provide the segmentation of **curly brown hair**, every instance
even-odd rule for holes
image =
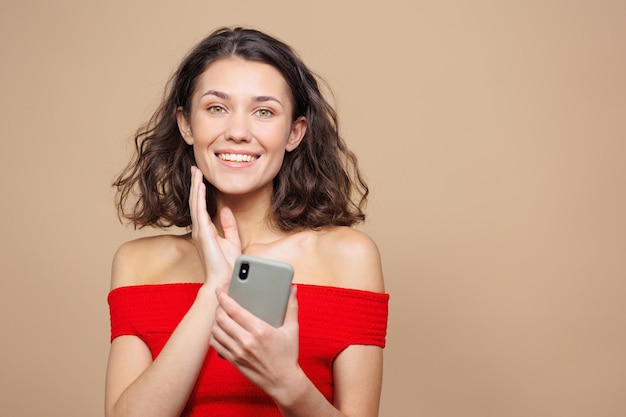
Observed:
[[[182,139],[176,120],[176,113],[179,106],[188,115],[197,79],[211,63],[219,59],[234,57],[270,64],[281,73],[290,88],[294,104],[293,120],[305,115],[307,122],[307,130],[301,144],[291,152],[286,152],[283,164],[273,183],[271,223],[285,231],[307,228],[317,229],[326,226],[351,226],[365,219],[364,208],[369,190],[359,169],[356,157],[347,147],[339,132],[336,112],[322,95],[316,77],[289,46],[277,39],[257,30],[239,28],[219,28],[203,40],[186,56],[168,82],[162,102],[148,122],[139,128],[134,137],[136,154],[112,184],[117,188],[116,203],[120,219],[125,218],[137,227],[152,226],[165,228],[170,226],[187,227],[192,224],[188,204],[191,165],[195,165],[193,148]],[[207,202],[209,213],[212,217],[216,212],[215,189],[207,183]]]

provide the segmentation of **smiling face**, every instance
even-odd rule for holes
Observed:
[[[290,152],[298,146],[306,131],[306,120],[303,116],[293,121],[293,103],[288,85],[278,70],[268,64],[236,58],[219,59],[211,64],[198,78],[188,114],[179,109],[177,115],[180,132],[187,143],[193,146],[196,163],[208,181],[222,194],[240,195],[259,191],[271,193],[272,181],[279,171],[283,162],[285,151]]]

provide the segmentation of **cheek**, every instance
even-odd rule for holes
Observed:
[[[275,175],[278,173],[285,162],[285,157],[286,151],[284,147],[285,146],[281,146],[276,148],[273,152],[272,160],[271,164],[272,168],[271,168]]]
[[[194,137],[199,136],[206,140],[207,137],[212,137],[217,133],[224,130],[228,119],[210,116],[206,110],[197,110],[192,113],[190,119],[190,126],[194,134]]]
[[[288,143],[291,131],[287,128],[283,126],[275,126],[265,131],[264,135],[268,140],[268,147],[271,147],[272,151],[277,152],[284,152]]]

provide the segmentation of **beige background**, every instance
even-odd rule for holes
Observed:
[[[130,134],[153,111],[169,74],[189,47],[218,26],[240,24],[264,29],[295,46],[307,63],[333,86],[345,136],[360,157],[371,186],[370,220],[364,227],[377,241],[384,257],[387,288],[392,295],[381,416],[475,417],[626,416],[626,218],[626,3],[622,1],[387,1],[372,7],[356,1],[273,2],[143,1],[1,1],[0,10],[0,171],[2,230],[0,253],[0,416],[102,416],[103,383],[109,336],[107,297],[110,261],[119,243],[143,234],[121,226],[116,219],[110,182],[130,156]]]

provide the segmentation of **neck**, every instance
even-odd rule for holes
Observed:
[[[218,214],[223,207],[227,207],[231,209],[237,221],[238,231],[243,250],[252,245],[270,243],[283,237],[285,233],[276,229],[270,225],[271,207],[271,189],[267,190],[262,190],[254,194],[238,195],[232,195],[218,194],[216,202]],[[221,235],[223,235],[223,230],[221,226],[219,216],[215,216],[214,222]]]

